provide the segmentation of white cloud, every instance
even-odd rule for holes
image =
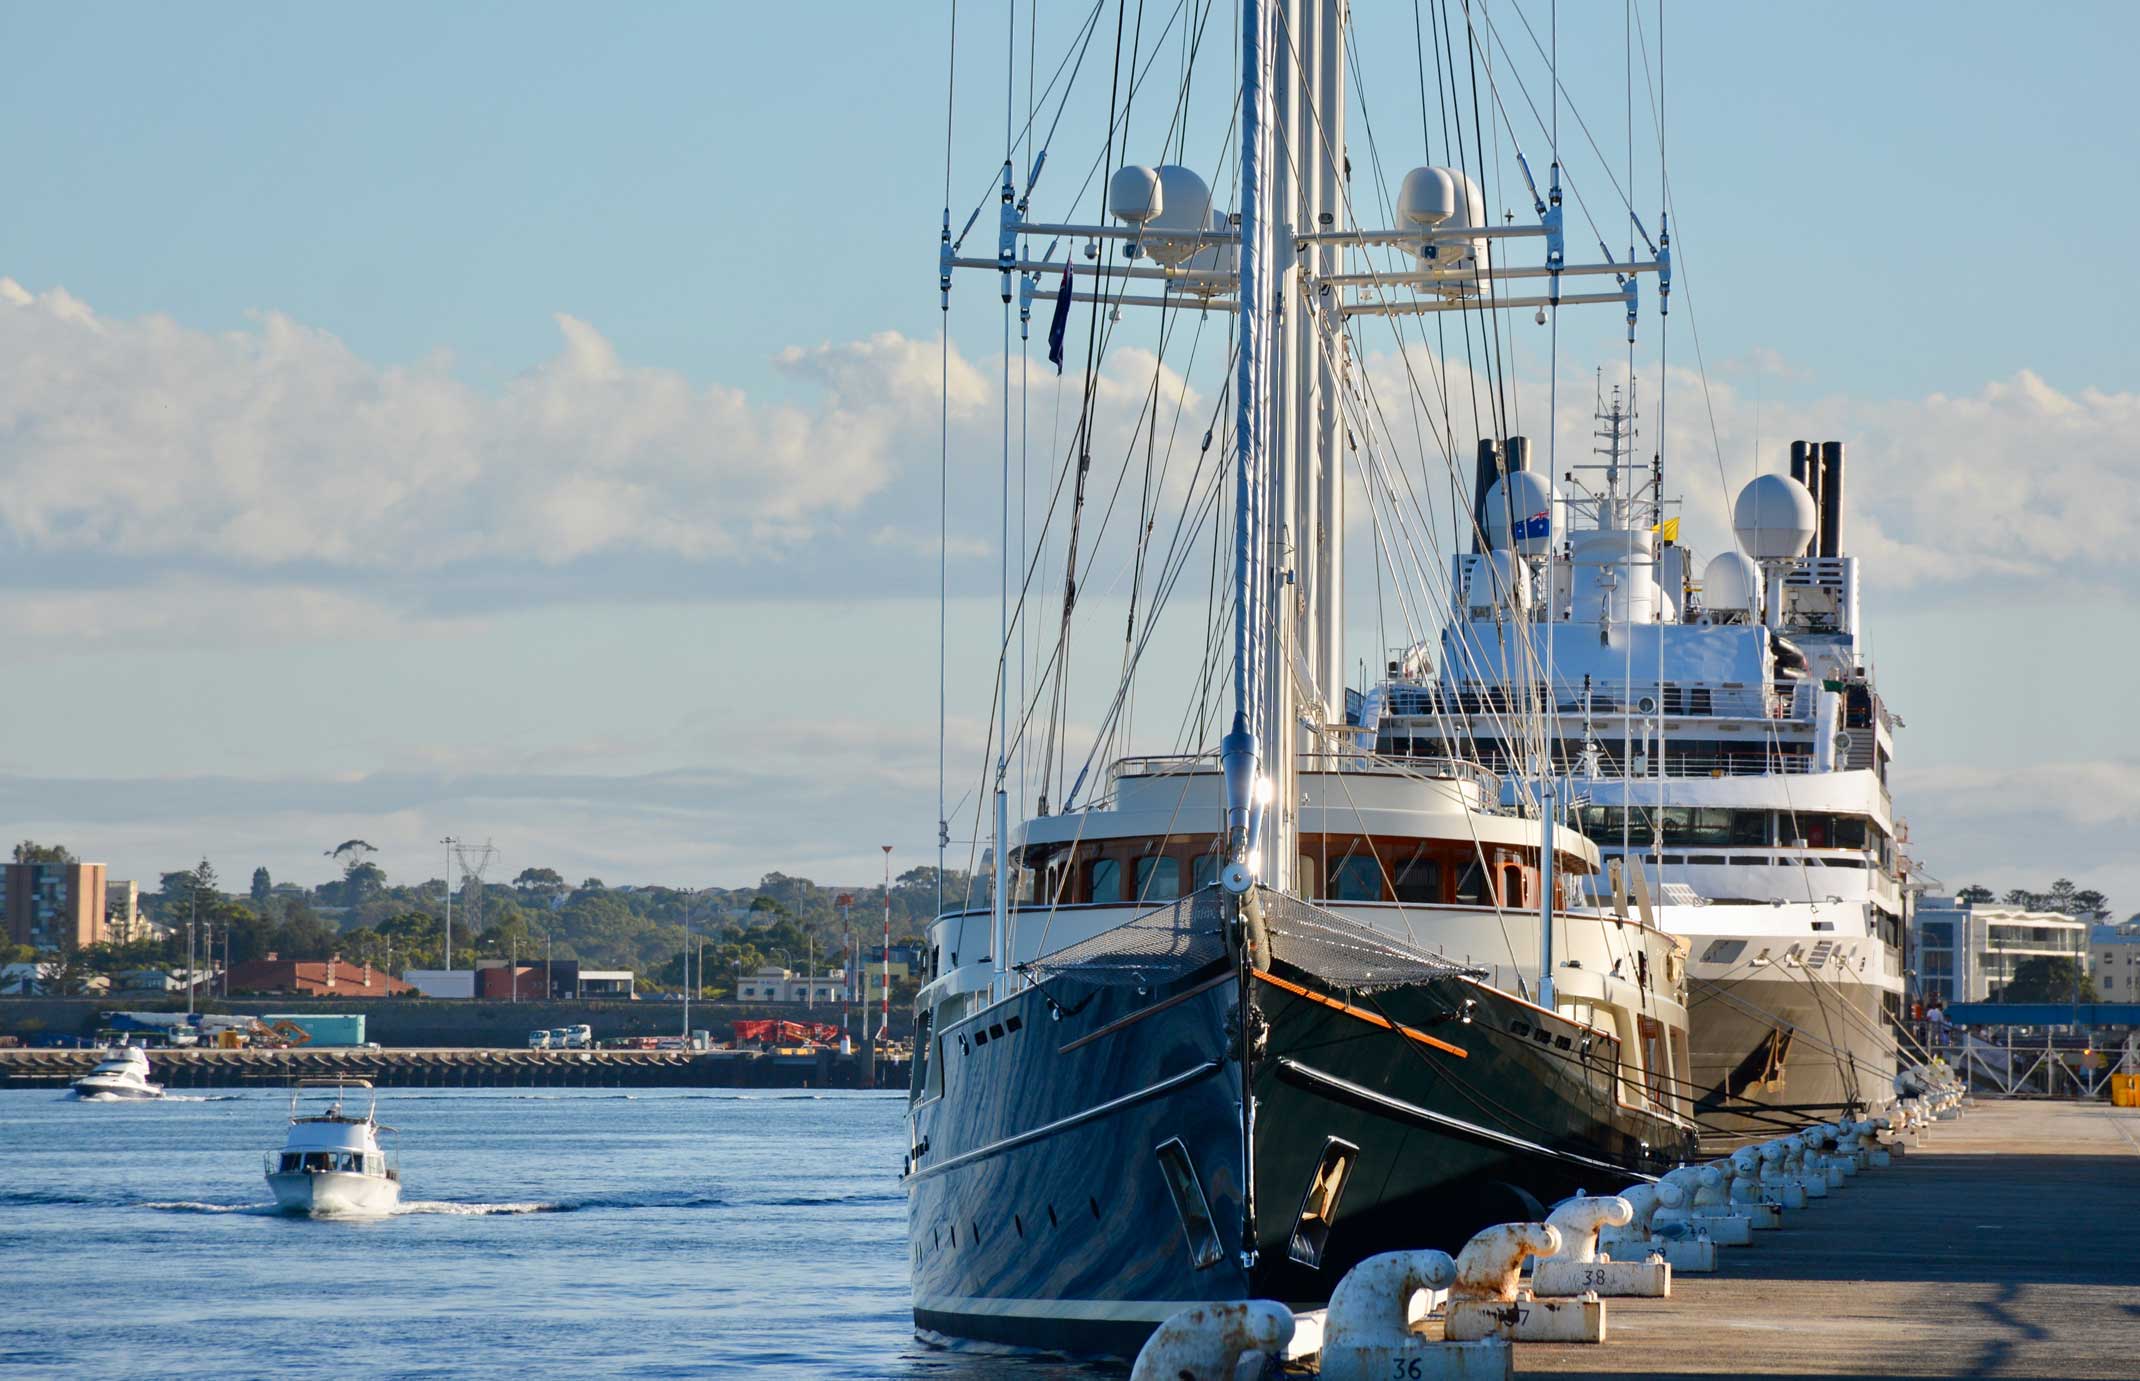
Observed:
[[[58,288],[38,295],[0,278],[0,344],[12,365],[0,378],[0,530],[23,553],[202,560],[240,569],[316,565],[360,571],[438,568],[484,559],[556,565],[595,555],[646,553],[697,560],[773,551],[858,508],[890,483],[899,440],[934,428],[938,397],[938,350],[895,334],[781,352],[779,367],[823,390],[819,406],[767,402],[721,386],[698,388],[671,370],[626,363],[592,324],[560,314],[560,352],[492,395],[456,380],[444,358],[384,367],[361,359],[333,335],[269,311],[244,330],[213,335],[158,317],[107,321]],[[986,392],[972,368],[953,355],[949,394],[954,416],[970,413]]]

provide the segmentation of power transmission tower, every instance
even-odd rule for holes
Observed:
[[[483,911],[483,875],[498,853],[492,842],[486,840],[482,845],[475,845],[454,841],[451,847],[461,872],[461,902],[464,918],[464,932],[471,937],[479,935],[484,928]]]

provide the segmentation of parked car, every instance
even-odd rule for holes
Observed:
[[[528,1038],[528,1047],[532,1049],[547,1049],[553,1046],[553,1033],[546,1029],[538,1029],[530,1032]]]

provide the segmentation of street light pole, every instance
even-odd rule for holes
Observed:
[[[447,851],[444,884],[444,969],[449,972],[452,968],[451,959],[451,877],[453,861],[453,846],[458,842],[455,837],[447,836],[440,841]]]
[[[188,1017],[194,1016],[194,991],[198,981],[196,958],[195,939],[198,922],[199,874],[196,870],[190,889],[190,916],[187,929],[187,967]]]

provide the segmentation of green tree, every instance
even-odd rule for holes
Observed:
[[[264,907],[272,895],[273,887],[269,871],[265,866],[255,868],[251,878],[250,895],[255,907]]]
[[[1957,900],[1965,904],[1984,904],[1992,902],[1996,899],[1996,894],[1990,889],[1981,885],[1971,885],[1963,888],[1957,895]]]
[[[25,840],[14,846],[13,861],[17,863],[47,863],[70,864],[78,861],[74,854],[62,846],[40,844],[31,840]]]
[[[382,868],[366,859],[352,858],[345,867],[342,893],[344,906],[359,907],[379,896],[387,886],[387,876]]]
[[[513,886],[519,890],[546,895],[560,894],[567,889],[563,876],[554,869],[531,867],[523,870],[513,881]]]
[[[2082,971],[2077,960],[2056,956],[2038,956],[2024,960],[2016,966],[2013,977],[1996,995],[1997,1000],[2004,1002],[2056,1003],[2065,1002],[2093,1002],[2098,1000],[2092,978]]]

